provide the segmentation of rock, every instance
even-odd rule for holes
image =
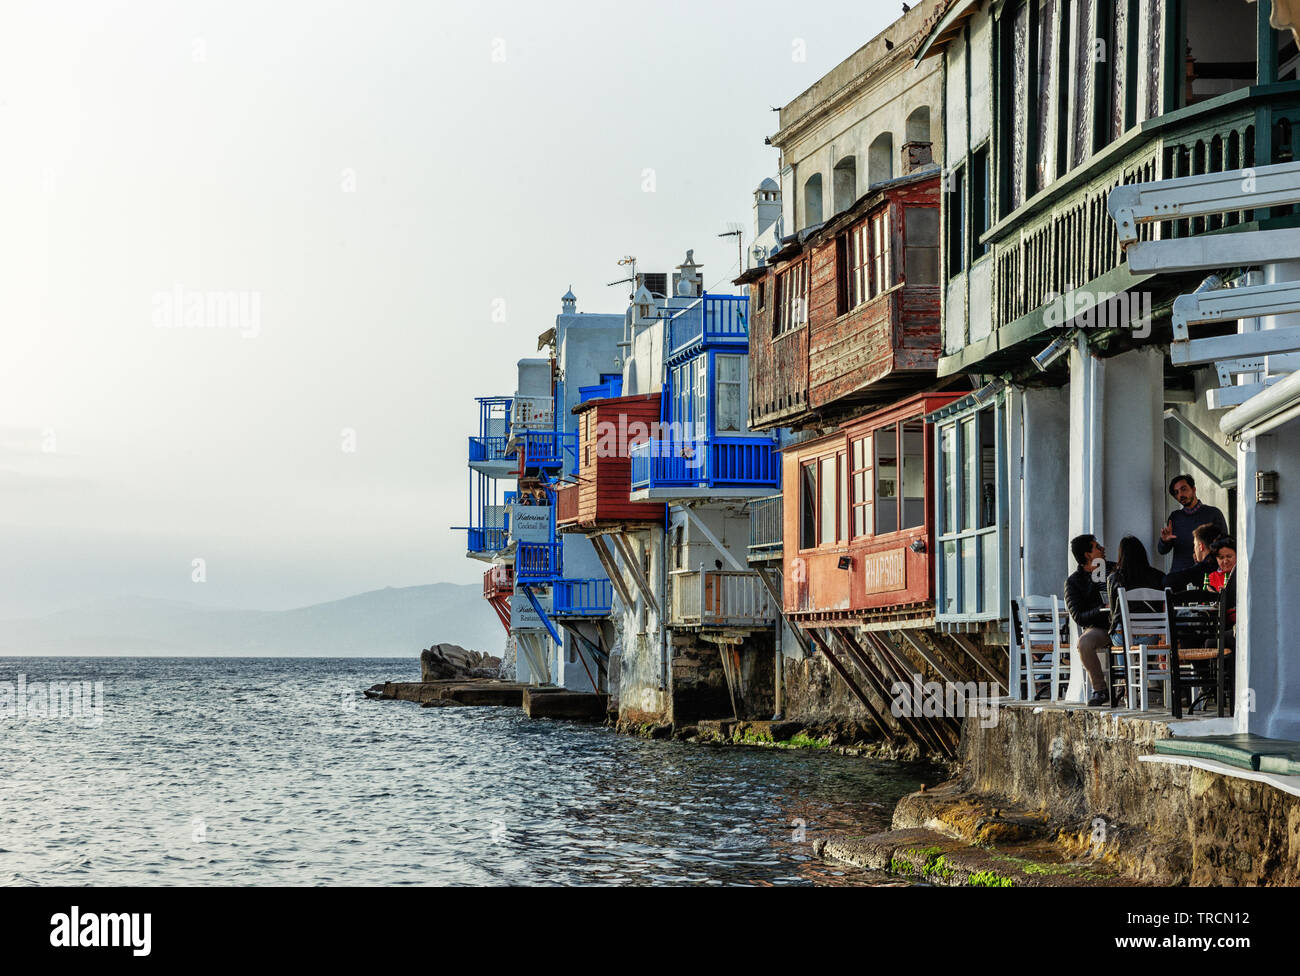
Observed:
[[[450,643],[441,643],[421,651],[421,669],[423,682],[458,679],[472,677],[495,677],[501,661],[480,652],[466,649]],[[491,660],[496,660],[495,666],[490,665]]]

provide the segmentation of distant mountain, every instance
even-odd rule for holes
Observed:
[[[128,597],[35,618],[0,622],[0,654],[113,655],[358,656],[400,657],[417,655],[421,649],[443,641],[500,655],[506,635],[478,585],[438,584],[377,590],[338,600],[285,611],[260,611],[213,609],[175,601]]]

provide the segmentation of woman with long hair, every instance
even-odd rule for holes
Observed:
[[[1119,545],[1117,567],[1108,577],[1107,586],[1110,614],[1110,629],[1112,634],[1122,633],[1122,616],[1118,596],[1119,588],[1129,591],[1140,589],[1164,590],[1164,574],[1151,566],[1147,550],[1139,538],[1130,535],[1123,538]]]

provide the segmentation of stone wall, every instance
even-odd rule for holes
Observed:
[[[1171,735],[1168,723],[1085,709],[1040,709],[1022,705],[1000,707],[996,726],[983,728],[978,718],[967,718],[963,726],[961,787],[963,792],[1040,810],[1064,839],[1109,861],[1138,879],[1165,884],[1222,885],[1248,884],[1293,885],[1300,883],[1300,799],[1270,785],[1182,765],[1139,761],[1139,757],[1155,753],[1154,742]]]

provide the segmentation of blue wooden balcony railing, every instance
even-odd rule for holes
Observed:
[[[553,584],[553,615],[558,616],[579,616],[600,618],[609,616],[612,608],[612,582],[606,578],[593,578],[591,579],[560,579]]]
[[[471,463],[509,460],[515,457],[514,452],[506,449],[507,438],[503,435],[498,436],[482,437],[470,436],[469,441],[469,459]]]
[[[753,488],[774,488],[780,485],[779,461],[774,440],[760,437],[720,438],[683,441],[653,440],[633,445],[630,452],[632,490],[679,487],[713,488],[718,487]]]
[[[516,553],[515,576],[518,581],[538,581],[558,579],[562,572],[562,543],[520,542]]]
[[[579,388],[580,404],[594,399],[615,398],[621,396],[622,388],[622,376],[598,385],[583,386]]]
[[[469,552],[482,553],[498,552],[506,548],[507,540],[507,530],[503,528],[478,528],[472,527],[467,529],[467,548]]]
[[[744,296],[726,296],[706,294],[691,305],[675,314],[669,322],[669,344],[670,356],[676,356],[699,345],[722,343],[748,344],[748,298]]]
[[[524,463],[526,467],[556,467],[564,465],[566,457],[576,462],[577,444],[577,433],[557,431],[527,431],[519,439],[524,452]]]

